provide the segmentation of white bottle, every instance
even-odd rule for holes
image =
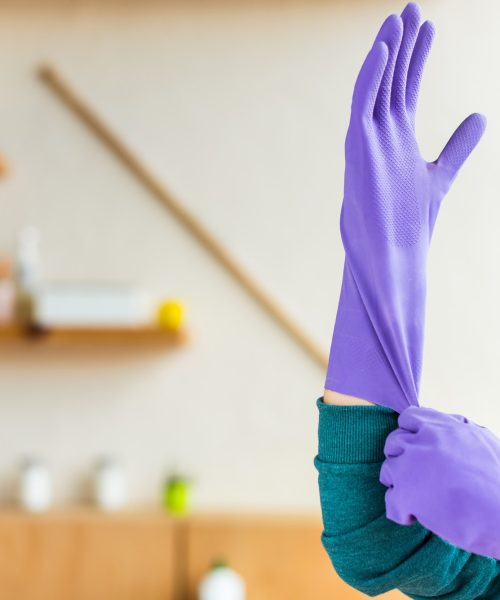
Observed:
[[[14,318],[14,314],[16,295],[15,285],[12,276],[11,262],[5,259],[0,259],[0,324],[3,325],[11,323]]]
[[[20,502],[23,508],[31,512],[43,512],[50,508],[53,496],[52,491],[52,483],[48,469],[44,463],[35,459],[28,459],[23,465],[21,470],[20,487]]]
[[[110,458],[103,458],[98,463],[95,476],[95,500],[100,509],[110,512],[117,511],[123,509],[127,501],[127,486],[125,469],[120,463]]]
[[[40,282],[41,276],[40,268],[41,264],[40,255],[40,232],[35,226],[26,226],[21,231],[18,240],[16,268],[16,278],[19,288],[26,293],[30,293],[34,291]]]
[[[242,577],[232,569],[222,562],[216,562],[211,571],[204,577],[200,584],[198,592],[198,600],[245,600],[246,594],[245,583]]]

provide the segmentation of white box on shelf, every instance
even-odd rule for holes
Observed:
[[[33,295],[33,322],[42,327],[83,327],[90,328],[137,327],[151,324],[153,316],[153,304],[149,295],[135,286],[129,284],[56,282],[43,284]]]

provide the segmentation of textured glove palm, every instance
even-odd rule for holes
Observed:
[[[434,28],[430,22],[420,23],[420,13],[416,4],[408,4],[401,16],[391,15],[384,23],[363,65],[355,85],[350,122],[345,145],[345,181],[341,220],[341,233],[346,255],[341,293],[333,337],[325,388],[354,396],[401,411],[417,403],[422,359],[426,286],[426,263],[432,233],[441,202],[460,168],[483,134],[486,119],[477,113],[469,116],[454,133],[437,160],[430,163],[422,159],[415,136],[415,109],[422,72],[433,40]]]

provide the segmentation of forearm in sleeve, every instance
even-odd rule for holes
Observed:
[[[352,586],[372,597],[393,589],[399,589],[411,598],[422,600],[426,598],[453,600],[492,600],[500,598],[500,567],[498,561],[465,552],[447,543],[418,524],[403,527],[386,519],[384,497],[386,488],[379,483],[380,468],[384,459],[383,448],[387,435],[397,427],[397,413],[385,408],[374,406],[329,406],[319,400],[319,448],[315,463],[319,473],[319,486],[324,528],[322,541],[339,576]]]

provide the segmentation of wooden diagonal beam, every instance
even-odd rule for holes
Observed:
[[[165,206],[168,210],[254,299],[290,336],[297,343],[324,369],[327,364],[327,356],[315,342],[282,308],[264,289],[236,260],[211,232],[179,201],[153,173],[139,157],[105,122],[97,113],[52,66],[42,66],[39,70],[40,77],[65,104],[149,191],[159,201]]]

